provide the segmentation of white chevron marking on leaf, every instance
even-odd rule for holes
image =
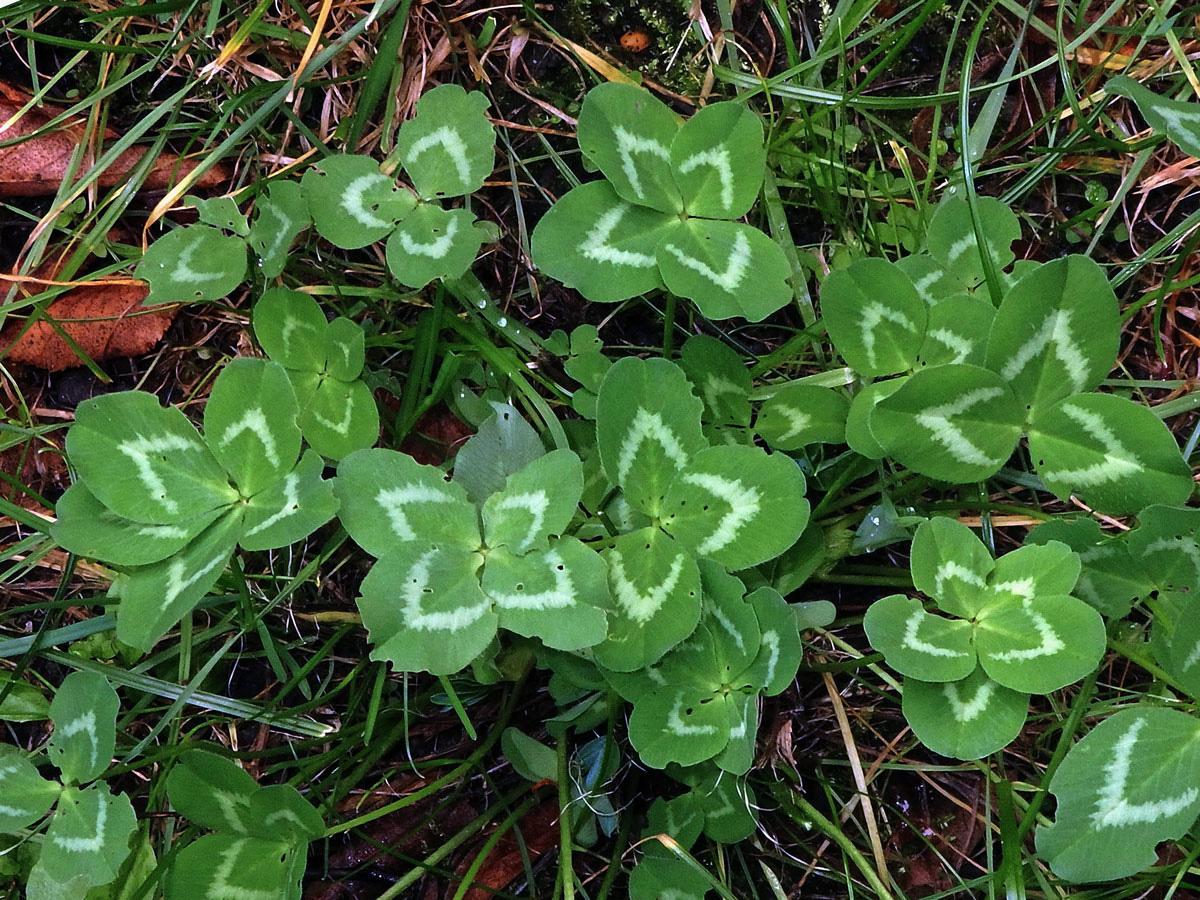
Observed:
[[[1104,448],[1105,461],[1075,469],[1065,469],[1055,472],[1043,472],[1043,479],[1063,481],[1078,489],[1112,482],[1144,468],[1131,451],[1121,442],[1099,414],[1068,403],[1061,405],[1061,411],[1078,425]]]
[[[139,536],[150,537],[159,539],[163,539],[185,537],[187,534],[187,530],[179,526],[171,525],[143,525],[138,527],[136,531]]]
[[[283,502],[279,510],[269,516],[257,525],[247,531],[245,535],[250,536],[261,532],[283,520],[296,514],[299,510],[299,501],[298,494],[299,476],[294,472],[286,474],[283,485],[284,497]]]
[[[410,483],[399,487],[382,490],[377,496],[377,501],[384,510],[393,531],[401,541],[416,540],[416,534],[409,523],[406,512],[406,506],[413,504],[438,503],[452,503],[455,498],[447,492],[437,488],[415,483]]]
[[[233,830],[241,832],[247,828],[241,814],[249,808],[249,798],[245,795],[213,788],[215,798],[227,822],[231,825]]]
[[[1195,575],[1200,580],[1200,548],[1193,539],[1181,537],[1169,537],[1157,540],[1149,544],[1144,551],[1146,554],[1165,551],[1179,551],[1188,557],[1192,564]]]
[[[777,442],[787,441],[801,434],[803,430],[809,426],[812,421],[812,416],[794,407],[777,406],[773,409],[785,418],[789,425],[789,429],[777,438]]]
[[[667,720],[667,730],[678,736],[685,737],[707,735],[716,733],[717,729],[714,724],[694,725],[688,725],[683,719],[681,714],[684,709],[684,703],[682,695],[678,695]]]
[[[285,316],[283,322],[281,329],[281,339],[283,346],[285,352],[290,352],[291,338],[294,332],[300,329],[316,333],[316,326],[309,322],[290,316]]]
[[[613,585],[615,598],[618,605],[630,618],[639,623],[646,623],[659,611],[680,580],[684,559],[683,554],[676,556],[667,574],[658,585],[649,586],[643,593],[628,577],[621,554],[615,550],[610,552],[608,559],[610,577]]]
[[[620,447],[617,469],[617,482],[623,485],[636,458],[638,450],[643,442],[651,440],[659,444],[669,459],[679,468],[683,468],[688,462],[688,456],[678,439],[659,414],[651,412],[643,407],[639,407],[628,429]]]
[[[344,435],[348,433],[355,409],[355,405],[352,396],[348,395],[345,399],[342,418],[336,422],[316,411],[312,413],[314,420],[325,427],[339,434]]]
[[[755,488],[746,486],[738,479],[731,479],[710,473],[690,472],[682,476],[684,481],[706,491],[728,504],[730,508],[721,518],[713,532],[697,546],[696,551],[701,557],[719,551],[734,541],[743,527],[760,512],[760,492]]]
[[[723,395],[742,396],[744,392],[742,388],[730,379],[715,374],[709,373],[704,382],[703,388],[704,398],[710,409],[717,410],[719,405],[719,398]]]
[[[1083,391],[1087,385],[1088,361],[1080,351],[1070,329],[1071,310],[1058,310],[1048,315],[1036,333],[1020,347],[1002,369],[1001,374],[1007,380],[1012,381],[1040,354],[1048,347],[1052,347],[1055,355],[1063,365],[1075,393]]]
[[[889,321],[915,334],[918,330],[915,324],[903,313],[878,302],[871,302],[864,307],[861,314],[861,337],[869,365],[873,368],[877,365],[876,340],[875,328],[883,321]]]
[[[117,448],[133,462],[139,478],[149,491],[151,500],[159,504],[170,514],[178,511],[178,503],[168,495],[165,486],[154,469],[155,464],[161,462],[164,466],[171,467],[169,461],[152,459],[151,454],[160,455],[169,451],[194,449],[195,443],[182,436],[167,434],[158,436],[146,437],[140,436],[132,440],[124,441]]]
[[[96,717],[94,711],[88,711],[82,715],[57,727],[57,731],[62,738],[70,738],[81,733],[86,733],[90,746],[90,768],[94,769],[98,763],[98,737],[96,729]]]
[[[265,258],[273,256],[280,248],[286,235],[290,233],[295,223],[289,217],[285,215],[281,206],[272,203],[264,199],[258,205],[260,222],[263,217],[269,216],[279,221],[279,228],[272,232],[272,239],[270,243],[264,242],[263,250],[260,255]],[[287,347],[286,324],[285,325],[284,346]]]
[[[971,585],[981,588],[987,587],[985,579],[973,570],[955,561],[947,561],[939,566],[935,573],[935,593],[939,594],[944,588],[945,582],[953,578]]]
[[[554,575],[555,584],[552,588],[539,592],[492,593],[491,597],[501,608],[528,610],[541,610],[560,609],[572,606],[575,602],[575,587],[569,572],[565,568],[560,554],[556,551],[549,551],[544,557],[549,569]]]
[[[101,797],[97,810],[94,833],[89,837],[65,837],[57,834],[53,839],[53,844],[70,852],[97,852],[104,846],[108,809],[107,805]]]
[[[470,181],[470,167],[465,143],[454,128],[443,126],[412,143],[405,162],[412,162],[423,153],[436,146],[441,145],[452,163],[461,182],[466,183]]]
[[[917,422],[931,432],[934,439],[943,446],[950,455],[961,462],[976,465],[1000,465],[1006,457],[996,458],[989,457],[967,437],[959,427],[950,420],[952,416],[957,416],[980,404],[1003,395],[1002,389],[997,387],[975,389],[950,402],[929,408],[916,415]]]
[[[934,656],[948,658],[960,658],[969,655],[964,651],[958,651],[951,648],[935,645],[918,637],[919,629],[927,614],[919,608],[910,617],[906,623],[902,643],[904,647]]]
[[[226,446],[244,432],[249,432],[252,436],[257,437],[262,445],[264,454],[270,464],[274,467],[279,467],[280,461],[274,436],[270,431],[265,414],[261,408],[256,407],[245,411],[241,418],[227,426],[219,441],[220,446]]]
[[[1004,662],[1021,662],[1053,655],[1064,649],[1066,644],[1046,619],[1032,608],[1033,597],[1026,593],[1022,602],[1022,608],[1031,621],[1042,643],[1033,648],[1009,650],[994,654],[992,658]],[[1027,579],[1017,583],[1010,582],[1005,585],[996,585],[997,589],[1007,589],[1020,594],[1007,585],[1024,583]],[[1033,583],[1029,580],[1029,589]]]
[[[346,188],[341,201],[341,206],[351,217],[364,226],[371,228],[384,228],[393,225],[392,221],[376,216],[367,204],[365,196],[368,191],[391,191],[392,180],[381,174],[366,174],[352,180]]]
[[[948,329],[941,328],[928,331],[927,336],[935,340],[952,351],[956,355],[950,362],[961,363],[972,353],[975,343]]]
[[[435,259],[440,259],[446,256],[452,248],[459,228],[459,220],[455,218],[450,218],[447,224],[445,233],[441,236],[428,242],[419,242],[401,227],[397,232],[403,249],[409,254],[426,256]]]
[[[439,551],[435,548],[423,553],[407,573],[401,593],[406,617],[405,626],[417,630],[434,630],[457,631],[464,629],[482,617],[490,607],[490,601],[486,599],[473,605],[462,606],[456,609],[440,612],[425,612],[421,602],[433,591],[429,587],[431,561]]]
[[[1096,807],[1091,818],[1093,828],[1119,827],[1150,823],[1178,814],[1194,802],[1200,794],[1197,788],[1191,787],[1171,797],[1137,803],[1129,801],[1125,795],[1128,777],[1132,767],[1133,752],[1139,733],[1145,724],[1146,719],[1137,719],[1115,743],[1112,759],[1103,768],[1104,781],[1097,793]]]
[[[1200,113],[1188,110],[1180,110],[1164,106],[1160,107],[1156,106],[1153,111],[1161,116],[1173,130],[1187,130],[1185,123],[1200,124]]]
[[[726,634],[733,640],[739,651],[744,652],[745,648],[744,637],[731,620],[719,607],[713,605],[708,608],[708,612],[720,625]]]
[[[680,164],[679,168],[680,174],[688,174],[700,166],[705,165],[712,166],[716,172],[720,183],[721,204],[726,210],[733,207],[733,170],[728,149],[724,148],[714,148],[695,153]]]
[[[770,630],[762,634],[760,652],[766,651],[768,653],[766,670],[763,679],[765,685],[770,685],[773,680],[780,656],[781,647],[780,636],[776,631]]]
[[[632,208],[629,204],[621,204],[606,211],[599,219],[578,248],[585,258],[617,265],[651,268],[658,264],[654,255],[619,249],[611,245],[609,240],[626,212]]]
[[[257,867],[252,865],[238,866],[239,856],[249,840],[243,840],[229,846],[221,856],[219,865],[213,870],[212,882],[206,886],[205,900],[278,900],[280,893],[279,888],[256,888],[234,883],[230,880],[236,872],[254,881],[253,873]]]
[[[198,237],[182,249],[177,258],[171,276],[174,280],[194,283],[217,280],[225,277],[225,272],[219,270],[215,272],[205,272],[192,268],[193,258],[198,249],[202,238]]]
[[[973,231],[967,233],[952,244],[947,252],[947,263],[953,265],[957,259],[977,244],[976,236]]]
[[[226,550],[203,565],[191,575],[186,577],[186,565],[182,559],[173,560],[168,569],[166,587],[163,606],[167,607],[172,603],[190,586],[218,567],[223,565],[229,560],[229,554]]]
[[[735,236],[729,255],[725,271],[719,273],[706,263],[686,254],[678,247],[672,244],[664,244],[665,249],[673,255],[681,265],[694,271],[720,288],[728,292],[734,291],[742,281],[748,271],[751,260],[751,250],[748,238],[740,230]]]
[[[545,513],[549,505],[549,498],[545,490],[524,493],[506,497],[499,501],[496,508],[502,510],[523,509],[531,515],[531,522],[527,533],[518,546],[513,548],[514,552],[518,555],[522,554],[534,542],[543,526]]]
[[[988,681],[980,685],[971,699],[963,701],[957,684],[946,682],[943,686],[943,694],[950,705],[955,719],[961,723],[969,723],[979,716],[987,707],[994,693],[996,686],[994,682]]]
[[[941,271],[935,271],[926,275],[914,282],[914,286],[920,296],[928,302],[932,301],[932,294],[929,293],[929,289],[939,281],[945,274]]]
[[[653,139],[640,136],[620,126],[615,126],[618,151],[621,158],[623,171],[634,193],[640,197],[644,197],[640,176],[634,158],[635,153],[647,153],[669,163],[670,159],[669,149],[663,144]]]

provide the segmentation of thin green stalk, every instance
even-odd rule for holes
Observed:
[[[572,843],[573,839],[571,825],[568,756],[567,730],[563,734],[556,743],[557,765],[557,783],[559,808],[560,848],[559,868],[562,900],[574,900],[574,875],[572,851],[573,847]]]

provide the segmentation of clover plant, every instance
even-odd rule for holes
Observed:
[[[125,793],[112,794],[100,778],[109,767],[114,751],[119,697],[103,675],[78,671],[67,676],[59,687],[49,710],[54,729],[47,746],[48,760],[60,770],[61,782],[42,777],[32,761],[12,747],[0,747],[0,833],[21,833],[54,809],[41,840],[41,851],[29,879],[31,892],[37,884],[42,896],[83,897],[90,888],[113,881],[129,852],[129,840],[136,827],[135,812]]]
[[[548,646],[568,651],[590,647],[605,639],[609,595],[602,558],[590,547],[568,533],[584,484],[579,456],[568,449],[539,454],[517,470],[503,475],[493,491],[469,492],[457,477],[451,482],[435,467],[421,465],[405,454],[387,450],[363,450],[349,455],[339,466],[335,490],[342,503],[340,519],[355,541],[376,559],[361,588],[358,604],[375,647],[371,657],[390,661],[397,669],[448,674],[459,671],[485,650],[500,628],[539,638]],[[514,410],[506,409],[496,416],[517,419]]]
[[[594,650],[596,660],[610,670],[632,671],[652,664],[693,632],[702,613],[699,560],[708,559],[730,570],[746,569],[776,557],[795,543],[809,520],[804,477],[794,460],[747,445],[710,445],[700,424],[704,406],[681,368],[667,360],[626,358],[614,364],[605,376],[598,395],[596,436],[602,470],[630,513],[605,555],[615,605],[610,616],[608,638]]]
[[[117,638],[145,652],[211,589],[237,547],[250,551],[278,548],[302,539],[333,516],[337,508],[330,484],[322,479],[323,462],[315,451],[302,452],[297,399],[285,369],[277,363],[259,359],[236,359],[226,365],[214,382],[205,410],[203,437],[178,408],[161,406],[154,395],[138,391],[113,393],[81,402],[65,442],[77,479],[59,501],[52,534],[61,547],[107,563],[119,570],[111,591],[120,601],[117,611]]]
[[[364,334],[361,326],[342,316],[328,322],[318,303],[307,294],[280,287],[267,290],[253,308],[253,325],[256,337],[270,358],[284,366],[297,398],[299,409],[298,423],[305,441],[319,454],[337,460],[356,450],[370,447],[378,439],[379,415],[371,390],[361,378],[364,361]]]
[[[691,787],[689,791],[669,801],[659,798],[651,805],[643,838],[651,838],[659,833],[668,835],[684,850],[690,850],[702,834],[721,843],[734,844],[752,836],[757,823],[755,794],[747,782],[711,766],[697,766],[689,769],[673,769],[672,775]],[[684,900],[702,900],[711,888],[710,880],[659,842],[649,839],[643,844],[644,854],[630,875],[629,892],[630,900],[659,900],[666,895]]]
[[[737,221],[750,210],[761,188],[765,170],[764,126],[756,115],[738,102],[721,102],[708,105],[682,124],[666,105],[641,88],[609,82],[589,90],[578,119],[578,142],[584,157],[606,177],[575,188],[559,199],[539,222],[530,240],[534,262],[542,271],[594,301],[615,302],[665,287],[671,293],[694,300],[703,314],[716,320],[740,315],[756,322],[783,306],[792,294],[786,282],[791,270],[781,249],[763,232]]]
[[[747,595],[744,583],[710,560],[700,561],[704,607],[703,615],[694,632],[653,667],[630,675],[608,674],[611,682],[634,707],[629,722],[629,738],[644,763],[658,769],[673,763],[688,766],[712,760],[723,770],[743,775],[753,762],[759,696],[779,694],[792,682],[802,654],[796,615],[775,590],[765,586]]]
[[[309,842],[323,836],[326,828],[319,813],[290,785],[261,786],[235,762],[207,750],[185,750],[166,778],[167,793],[174,810],[198,825],[213,832],[186,845],[173,862],[166,885],[165,900],[189,900],[198,896],[218,898],[274,898],[300,900]]]
[[[416,115],[401,127],[395,152],[412,182],[411,190],[380,170],[379,163],[363,155],[331,154],[308,169],[299,182],[275,180],[255,202],[255,218],[251,224],[230,196],[206,200],[188,197],[202,221],[172,230],[148,248],[135,274],[151,284],[146,303],[213,300],[227,295],[246,280],[248,249],[259,257],[258,269],[266,279],[282,274],[290,245],[309,225],[340,249],[357,249],[386,238],[385,256],[389,270],[399,282],[417,289],[438,278],[449,279],[461,276],[474,260],[486,234],[466,208],[446,209],[440,202],[477,192],[493,168],[495,133],[485,114],[488,103],[484,96],[449,83],[427,91],[418,102]]]
[[[981,758],[1007,745],[1020,731],[1026,717],[1029,695],[1049,693],[1088,675],[1098,664],[1106,646],[1105,626],[1098,612],[1071,594],[1081,569],[1077,555],[1066,545],[1056,542],[1025,546],[994,560],[980,540],[964,525],[949,519],[932,519],[919,527],[913,540],[911,565],[914,585],[952,619],[926,610],[920,600],[897,593],[875,602],[869,608],[863,624],[872,645],[883,653],[889,665],[904,675],[903,711],[916,736],[937,753],[967,759]]]
[[[879,259],[864,259],[828,276],[820,297],[827,331],[850,366],[867,378],[900,375],[860,393],[848,413],[846,437],[852,448],[870,457],[888,456],[923,475],[956,483],[978,482],[995,474],[1010,458],[1022,434],[1027,434],[1034,467],[1047,489],[1064,499],[1077,493],[1092,507],[1111,513],[1133,513],[1152,502],[1180,503],[1193,493],[1190,471],[1168,429],[1149,409],[1117,395],[1092,393],[1115,363],[1120,330],[1117,301],[1101,269],[1087,257],[1072,256],[1023,269],[1024,274],[1009,285],[994,313],[986,300],[976,294],[922,295],[920,286],[955,272],[956,261],[979,255],[972,230],[938,253],[940,225],[961,218],[964,204],[943,204],[930,227],[928,264],[936,270],[914,281],[909,273],[918,269]],[[997,203],[989,215],[1014,217]],[[996,234],[1012,234],[1011,229],[995,228]]]

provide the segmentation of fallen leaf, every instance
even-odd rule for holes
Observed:
[[[127,283],[84,285],[73,288],[51,302],[46,311],[90,358],[97,361],[146,353],[158,343],[174,319],[177,306],[144,307],[143,302],[150,290],[144,283],[131,281]],[[47,321],[38,321],[21,334],[24,321],[10,321],[0,332],[0,358],[39,367],[51,371],[58,371],[83,364],[76,353]]]
[[[44,104],[21,111],[30,100],[29,96],[10,85],[0,82],[0,141],[7,145],[14,140],[34,135],[27,140],[0,148],[0,197],[55,195],[66,176],[69,164],[78,146],[87,137],[84,119],[74,118],[47,133],[35,134],[64,111],[60,107]],[[142,191],[162,191],[176,183],[200,163],[164,152],[156,160],[142,185]],[[100,187],[109,187],[123,182],[145,153],[144,148],[133,146],[118,156],[98,177]],[[219,163],[203,174],[192,188],[213,188],[229,180],[228,168]],[[105,142],[111,144],[120,134],[113,129],[105,129]],[[86,160],[80,171],[87,171],[91,161]]]
[[[498,892],[502,891],[516,878],[524,873],[527,859],[534,863],[544,854],[556,847],[559,837],[558,819],[559,807],[556,799],[541,804],[523,817],[519,825],[524,841],[524,851],[512,832],[507,833],[492,850],[474,877],[474,884],[465,895],[465,900],[492,900]]]

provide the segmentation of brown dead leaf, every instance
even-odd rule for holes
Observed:
[[[142,307],[149,290],[145,284],[132,282],[125,284],[84,285],[74,288],[53,301],[46,311],[93,360],[100,361],[116,357],[140,355],[149,351],[162,337],[173,320],[178,307]],[[0,331],[0,358],[57,371],[83,364],[78,356],[47,321],[38,321],[22,334],[23,321],[12,321]]]
[[[519,825],[524,841],[524,853],[515,836],[510,832],[499,841],[475,875],[474,884],[466,893],[465,900],[490,900],[525,871],[525,859],[535,862],[543,855],[555,847],[559,838],[558,820],[559,808],[556,799],[542,803],[524,816]]]
[[[87,136],[83,119],[73,119],[58,128],[13,145],[0,148],[0,197],[42,196],[56,193],[67,174],[69,163],[79,144]],[[10,85],[0,82],[0,140],[5,143],[34,134],[62,112],[61,108],[46,104],[21,111],[30,98]],[[144,191],[162,191],[176,183],[197,166],[199,162],[180,158],[176,154],[164,153],[157,159],[142,185]],[[145,151],[139,147],[131,147],[98,176],[98,185],[108,187],[121,183],[139,162]],[[201,176],[193,188],[213,188],[229,180],[228,168],[218,164]],[[106,129],[105,140],[110,143],[120,136],[114,129]],[[84,172],[90,162],[85,161]]]

